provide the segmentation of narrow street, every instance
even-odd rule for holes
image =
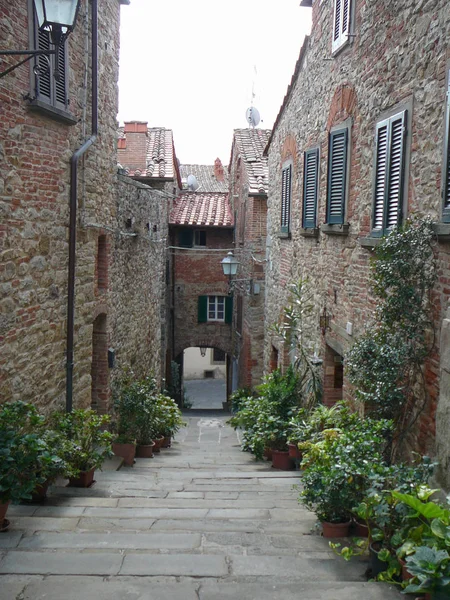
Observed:
[[[279,600],[398,600],[401,596],[387,585],[366,583],[364,576],[366,563],[355,560],[348,564],[330,552],[327,541],[312,532],[315,516],[299,506],[293,484],[299,483],[299,473],[275,471],[265,463],[255,463],[250,455],[241,452],[237,434],[225,423],[226,417],[214,412],[189,417],[189,426],[181,432],[173,446],[152,459],[137,459],[135,467],[96,473],[96,484],[88,490],[54,486],[44,506],[25,505],[10,507],[8,514],[11,524],[9,532],[0,534],[0,600]]]

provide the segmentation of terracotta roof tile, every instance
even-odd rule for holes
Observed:
[[[127,151],[123,150],[120,154],[119,158],[122,166],[130,177],[135,177],[161,179],[161,178],[172,179],[176,177],[176,170],[174,164],[174,159],[173,136],[172,129],[156,128],[147,128],[147,134],[143,133],[147,138],[145,146],[145,158],[142,154],[139,162],[145,164],[145,168],[137,168],[127,164]],[[124,127],[119,127],[118,134],[119,139],[127,139],[127,133],[124,133]]]
[[[184,165],[180,165],[180,170],[183,186],[185,181],[190,174],[195,176],[200,186],[199,192],[203,193],[224,193],[228,192],[228,172],[227,167],[224,167],[224,181],[218,181],[214,174],[214,165]]]
[[[234,136],[237,147],[242,159],[245,163],[248,176],[249,193],[254,194],[268,194],[268,164],[267,157],[263,153],[271,134],[271,130],[247,128],[248,129],[238,129],[234,130]]]
[[[232,227],[234,223],[232,212],[228,199],[228,195],[224,193],[199,193],[185,192],[180,197],[175,200],[173,208],[170,215],[170,225],[178,225],[226,227]]]

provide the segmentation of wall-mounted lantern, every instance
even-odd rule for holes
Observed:
[[[204,357],[206,356],[206,352],[208,347],[203,345],[199,346],[200,349],[200,353],[202,357]]]
[[[332,316],[327,313],[327,311],[326,306],[325,306],[319,318],[319,325],[321,329],[323,335],[325,335],[326,331],[330,328],[330,324]]]
[[[227,256],[221,261],[222,266],[224,275],[228,277],[229,281],[228,292],[229,296],[233,293],[237,282],[244,282],[248,284],[248,293],[252,293],[251,292],[253,284],[253,279],[233,279],[237,273],[237,270],[240,263],[234,256],[232,252],[228,252]]]
[[[73,31],[75,24],[80,4],[80,0],[34,0],[34,6],[38,22],[39,30],[50,32],[51,41],[55,48],[54,50],[0,50],[0,56],[14,55],[19,56],[25,56],[24,59],[0,73],[0,78],[5,76],[34,57],[39,56],[46,56],[49,68],[50,64],[47,58],[51,55],[56,55],[55,66],[55,78],[59,80],[58,63],[58,53],[60,48],[69,34]]]

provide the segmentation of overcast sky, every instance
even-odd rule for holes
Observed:
[[[207,0],[132,0],[131,4],[121,8],[121,38],[119,92],[119,122],[133,120],[148,121],[149,126],[165,127],[173,130],[176,153],[183,164],[212,164],[217,156],[228,165],[234,128],[246,128],[245,112],[252,102],[252,88],[255,93],[253,104],[260,111],[262,122],[258,127],[271,128],[276,117],[291,79],[304,37],[310,30],[311,8],[299,8],[300,0],[227,0],[223,2]]]

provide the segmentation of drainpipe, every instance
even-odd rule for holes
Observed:
[[[79,160],[96,140],[98,131],[98,0],[91,0],[91,18],[92,42],[91,46],[92,60],[92,88],[91,109],[92,119],[91,136],[73,154],[70,161],[70,182],[69,249],[68,282],[67,325],[66,375],[66,412],[71,412],[73,405],[73,380],[74,358],[74,324],[75,302],[75,283],[76,249],[77,201],[77,189],[78,167]]]

